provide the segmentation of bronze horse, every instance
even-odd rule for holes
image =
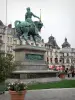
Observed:
[[[29,23],[25,21],[26,22],[22,22],[17,20],[15,22],[15,27],[17,34],[16,34],[19,40],[20,40],[20,44],[22,44],[21,37],[29,44],[28,42],[28,38],[29,40],[31,35],[36,45],[36,41],[38,40],[39,42],[41,39],[41,38],[38,32],[40,32],[41,28],[43,27],[43,23],[39,21],[34,21],[35,26],[31,24],[29,24]]]

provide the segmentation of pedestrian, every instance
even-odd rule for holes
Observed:
[[[70,76],[70,74],[71,72],[69,68],[67,72],[68,76],[69,78]]]
[[[67,75],[68,69],[67,67],[65,70],[66,75]]]
[[[72,71],[72,77],[74,77],[74,68]]]

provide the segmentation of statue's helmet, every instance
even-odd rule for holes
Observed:
[[[30,10],[30,7],[25,8],[28,10]]]

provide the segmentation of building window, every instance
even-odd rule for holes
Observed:
[[[14,44],[17,44],[17,40],[14,40]]]
[[[0,28],[0,33],[4,33],[4,29],[2,28]]]
[[[49,56],[49,53],[47,51],[47,56]]]
[[[7,41],[9,42],[9,36]]]
[[[49,62],[48,56],[47,58],[47,62]]]
[[[12,46],[10,46],[10,51],[12,51]]]
[[[71,63],[73,63],[73,59],[71,59]]]
[[[52,58],[50,58],[50,62],[52,63]]]
[[[64,57],[64,53],[62,53],[63,58]]]
[[[69,56],[71,56],[71,53],[69,53]]]
[[[58,64],[58,58],[55,58],[55,63]]]
[[[50,53],[51,57],[52,55],[52,50]]]
[[[69,56],[69,53],[67,53],[67,56]]]
[[[64,65],[64,58],[62,58],[62,61]]]
[[[10,37],[10,42],[12,42],[12,37]]]
[[[59,61],[60,62],[62,62],[61,58]]]
[[[2,40],[2,36],[0,36],[0,40]]]
[[[43,45],[40,46],[43,47]]]
[[[34,43],[31,43],[31,45],[34,45]]]
[[[74,53],[70,54],[73,56],[74,56]]]
[[[10,51],[10,47],[8,45],[7,47],[7,51]]]
[[[69,63],[69,59],[67,57],[66,62],[67,63]]]

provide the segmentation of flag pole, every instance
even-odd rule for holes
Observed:
[[[40,10],[40,23],[41,21],[41,8]]]
[[[42,22],[41,19],[41,8],[40,11],[40,22]],[[44,28],[46,27],[44,26],[43,24]]]
[[[6,20],[5,18],[6,22],[6,26],[5,37],[5,56],[6,58],[7,50],[7,0],[6,1]]]

